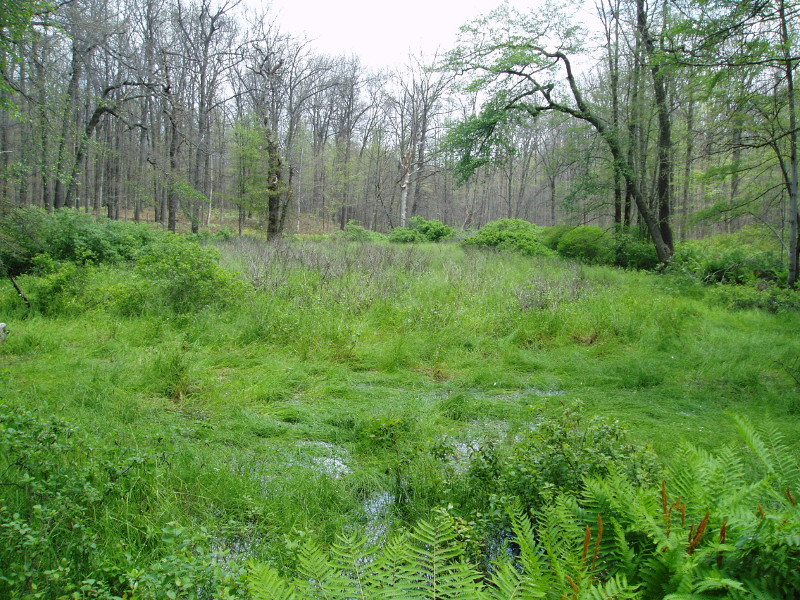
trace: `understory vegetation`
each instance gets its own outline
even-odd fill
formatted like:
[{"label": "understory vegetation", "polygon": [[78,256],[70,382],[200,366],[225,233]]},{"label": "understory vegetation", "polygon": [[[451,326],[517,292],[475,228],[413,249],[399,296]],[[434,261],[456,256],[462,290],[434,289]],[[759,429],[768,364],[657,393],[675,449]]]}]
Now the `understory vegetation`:
[{"label": "understory vegetation", "polygon": [[129,599],[214,598],[797,598],[800,594],[800,465],[800,342],[797,292],[784,287],[785,271],[768,237],[756,230],[680,245],[667,273],[651,273],[636,231],[613,235],[593,227],[557,229],[500,221],[457,243],[433,222],[410,222],[417,243],[390,243],[353,223],[337,237],[271,241],[250,237],[175,235],[129,223],[101,221],[69,211],[8,213],[0,227],[0,318],[10,330],[0,349],[0,597]]}]

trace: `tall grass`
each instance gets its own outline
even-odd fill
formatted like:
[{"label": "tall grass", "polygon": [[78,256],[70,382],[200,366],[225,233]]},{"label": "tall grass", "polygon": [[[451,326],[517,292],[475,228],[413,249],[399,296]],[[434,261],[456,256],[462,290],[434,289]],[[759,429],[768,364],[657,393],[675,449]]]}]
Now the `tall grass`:
[{"label": "tall grass", "polygon": [[[13,331],[0,349],[0,403],[62,417],[77,425],[89,444],[121,444],[142,458],[142,467],[127,489],[104,504],[94,520],[103,555],[143,567],[168,556],[164,528],[207,526],[216,545],[290,567],[296,558],[296,541],[307,535],[330,541],[341,531],[354,528],[373,535],[423,516],[442,501],[461,460],[476,441],[500,443],[530,429],[538,406],[559,407],[581,401],[589,413],[630,423],[632,436],[668,456],[682,439],[711,448],[735,437],[727,412],[773,421],[794,445],[800,443],[798,384],[787,369],[800,349],[798,314],[727,310],[705,300],[706,291],[677,279],[578,265],[552,257],[526,257],[443,244],[415,246],[299,241],[272,243],[246,237],[219,244],[221,273],[203,263],[227,291],[220,302],[213,288],[198,284],[205,298],[199,306],[183,295],[179,304],[147,295],[163,293],[166,285],[137,287],[125,282],[130,268],[81,266],[86,285],[51,305],[69,308],[30,315],[7,283],[0,291],[0,314]],[[22,284],[36,288],[50,275],[20,277]],[[128,302],[133,289],[140,300],[133,311]]]}]

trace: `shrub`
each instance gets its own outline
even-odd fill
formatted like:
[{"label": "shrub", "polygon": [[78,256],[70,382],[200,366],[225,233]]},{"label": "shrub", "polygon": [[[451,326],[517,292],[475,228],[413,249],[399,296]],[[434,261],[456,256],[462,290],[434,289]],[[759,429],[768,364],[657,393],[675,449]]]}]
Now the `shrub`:
[{"label": "shrub", "polygon": [[[43,598],[90,598],[108,600],[121,597],[160,600],[164,598],[242,598],[244,567],[229,560],[226,552],[215,546],[215,539],[203,528],[186,529],[173,522],[139,540],[125,526],[124,509],[155,480],[159,456],[115,443],[100,445],[87,439],[78,428],[61,419],[0,405],[0,470],[4,475],[0,492],[0,597],[33,600]],[[106,536],[109,516],[120,536],[117,547]],[[124,548],[124,556],[119,555],[118,548]]]},{"label": "shrub", "polygon": [[26,278],[24,285],[33,307],[43,314],[52,315],[73,313],[82,311],[82,297],[88,274],[87,270],[74,263],[66,261],[55,261],[47,254],[40,254],[33,259],[33,268],[39,276]]},{"label": "shrub", "polygon": [[97,516],[102,515],[105,505],[117,496],[126,494],[127,488],[141,476],[150,457],[120,447],[105,448],[89,447],[76,428],[61,419],[45,418],[20,409],[0,405],[0,464],[4,485],[0,487],[0,562],[3,566],[0,578],[0,596],[7,598],[59,598],[75,591],[74,597],[112,597],[104,594],[106,586],[97,580],[102,564],[96,548],[102,545],[97,530]]},{"label": "shrub", "polygon": [[560,224],[544,228],[542,239],[544,245],[556,252],[558,248],[558,244],[563,236],[576,227],[572,225]]},{"label": "shrub", "polygon": [[649,238],[637,232],[625,231],[618,231],[614,237],[615,244],[616,262],[617,265],[625,268],[643,270],[651,270],[656,268],[659,264],[658,256],[654,245]]},{"label": "shrub", "polygon": [[409,219],[407,226],[394,228],[389,235],[389,241],[397,243],[412,243],[439,242],[454,236],[454,229],[438,220],[427,220],[420,216],[416,216]]},{"label": "shrub", "polygon": [[591,264],[609,264],[614,262],[614,239],[602,228],[595,226],[579,226],[564,233],[558,243],[557,249],[560,254],[568,258],[576,259]]},{"label": "shrub", "polygon": [[156,306],[161,304],[178,313],[189,312],[216,303],[229,301],[244,291],[243,284],[231,273],[221,268],[218,264],[219,251],[215,247],[202,246],[193,240],[179,236],[168,236],[146,248],[137,264],[136,272],[147,280],[153,291],[149,296]]},{"label": "shrub", "polygon": [[[650,484],[633,481],[613,466],[579,480],[577,494],[557,493],[531,519],[520,505],[500,505],[496,512],[507,520],[501,536],[494,544],[484,544],[474,538],[474,523],[440,509],[433,520],[420,520],[411,531],[402,531],[381,549],[354,535],[341,536],[329,551],[310,540],[299,554],[297,573],[287,577],[269,565],[251,565],[250,588],[255,599],[324,597],[333,600],[362,597],[618,598],[652,600],[671,598],[797,598],[800,594],[797,565],[800,560],[800,516],[793,490],[797,489],[800,469],[795,456],[776,431],[759,432],[740,420],[740,430],[753,456],[744,457],[731,447],[714,454],[687,446],[664,478]],[[591,446],[586,446],[589,453],[575,458],[603,459],[591,456]],[[474,557],[474,550],[490,556]]]},{"label": "shrub", "polygon": [[532,256],[548,256],[553,254],[542,242],[543,228],[522,219],[502,219],[485,224],[475,236],[468,238],[462,242],[465,246],[471,246],[493,248],[506,251],[513,251]]},{"label": "shrub", "polygon": [[44,211],[37,208],[18,208],[5,213],[0,220],[0,275],[10,274],[16,276],[29,271],[33,266],[33,258],[37,255],[45,252],[47,248],[44,232],[45,225],[50,216]]},{"label": "shrub", "polygon": [[[473,500],[480,497],[478,490],[488,490],[497,495],[515,499],[524,509],[535,510],[559,493],[578,494],[585,477],[602,476],[612,470],[623,473],[632,481],[641,484],[655,482],[659,471],[658,462],[654,453],[650,450],[632,443],[623,427],[602,417],[586,418],[579,403],[553,415],[540,414],[534,427],[529,431],[518,434],[510,445],[501,451],[489,445],[479,448],[473,455],[467,477],[467,488]],[[476,507],[479,512],[488,508],[480,505]]]},{"label": "shrub", "polygon": [[711,298],[728,308],[741,310],[746,309],[763,309],[773,313],[800,310],[800,292],[793,289],[782,288],[774,284],[761,282],[756,285],[745,285],[737,286],[717,285],[711,291]]},{"label": "shrub", "polygon": [[395,243],[422,243],[427,241],[422,233],[413,229],[405,227],[395,227],[390,233],[388,237],[389,241]]},{"label": "shrub", "polygon": [[409,228],[418,232],[429,242],[438,242],[453,236],[454,232],[453,228],[438,220],[427,220],[419,216],[415,216],[410,219],[408,225]]},{"label": "shrub", "polygon": [[146,225],[103,219],[97,220],[91,215],[72,209],[62,209],[51,215],[37,208],[21,208],[10,211],[0,221],[0,267],[8,273],[15,276],[32,270],[35,266],[35,257],[45,252],[56,261],[66,261],[79,264],[96,263],[117,263],[136,259],[144,247],[165,234]]},{"label": "shrub", "polygon": [[679,244],[670,263],[670,271],[679,272],[708,283],[744,284],[759,280],[779,282],[785,280],[786,274],[780,254],[775,251],[763,250],[744,244],[730,245],[736,238],[732,236],[716,236],[705,240],[689,241]]},{"label": "shrub", "polygon": [[377,232],[370,231],[361,225],[356,221],[350,220],[345,226],[343,233],[344,238],[348,241],[363,243],[384,239],[383,235]]},{"label": "shrub", "polygon": [[142,247],[154,239],[158,234],[149,227],[128,222],[103,219],[97,221],[91,215],[70,209],[63,209],[54,213],[48,222],[45,233],[48,252],[56,259],[80,263],[115,263],[136,258]]}]

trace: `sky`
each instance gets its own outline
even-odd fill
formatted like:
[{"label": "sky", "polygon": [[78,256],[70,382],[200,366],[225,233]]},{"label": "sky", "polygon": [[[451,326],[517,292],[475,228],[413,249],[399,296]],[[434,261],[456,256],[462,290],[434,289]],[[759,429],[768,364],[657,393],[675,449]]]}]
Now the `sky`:
[{"label": "sky", "polygon": [[[317,51],[331,55],[354,54],[360,57],[363,65],[376,69],[406,65],[410,51],[417,55],[421,52],[430,59],[439,48],[444,51],[452,47],[460,26],[496,7],[502,0],[264,0],[275,15],[282,30],[299,35],[306,34]],[[518,0],[514,4],[525,5],[524,0]],[[260,0],[250,0],[252,6]]]}]

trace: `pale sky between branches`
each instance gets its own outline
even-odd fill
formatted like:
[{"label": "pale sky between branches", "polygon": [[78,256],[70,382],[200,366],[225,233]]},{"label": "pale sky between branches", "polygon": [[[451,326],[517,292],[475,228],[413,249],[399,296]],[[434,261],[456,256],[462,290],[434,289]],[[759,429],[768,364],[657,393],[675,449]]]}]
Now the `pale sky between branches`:
[{"label": "pale sky between branches", "polygon": [[[270,12],[275,15],[282,30],[299,35],[306,34],[317,51],[334,56],[355,54],[361,58],[363,65],[376,69],[406,64],[410,52],[417,56],[421,51],[426,58],[432,58],[438,49],[442,52],[452,48],[460,26],[483,14],[487,13],[500,4],[500,0],[266,0],[264,7],[271,7]],[[536,4],[538,0],[515,0],[510,3],[524,9]],[[251,6],[257,6],[260,0],[248,0]]]}]

